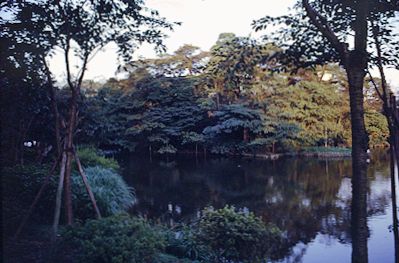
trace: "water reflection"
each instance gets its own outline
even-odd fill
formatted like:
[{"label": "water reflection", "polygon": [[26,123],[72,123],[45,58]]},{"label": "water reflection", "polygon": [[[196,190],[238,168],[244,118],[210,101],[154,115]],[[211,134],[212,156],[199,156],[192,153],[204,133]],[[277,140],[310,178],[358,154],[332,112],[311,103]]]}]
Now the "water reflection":
[{"label": "water reflection", "polygon": [[395,262],[399,262],[399,235],[398,222],[397,211],[396,186],[396,173],[399,168],[397,164],[395,167],[395,154],[392,150],[390,153],[390,167],[391,185],[391,189],[392,211],[392,215],[393,219],[392,230],[394,236],[395,258]]},{"label": "water reflection", "polygon": [[288,159],[273,161],[218,159],[199,160],[178,159],[171,162],[155,161],[151,162],[143,159],[130,158],[125,161],[124,170],[126,180],[135,187],[139,202],[132,212],[150,218],[156,219],[173,224],[177,221],[184,221],[199,216],[202,209],[211,205],[218,208],[228,204],[254,212],[266,221],[270,221],[282,228],[289,241],[285,250],[279,255],[281,262],[350,262],[353,243],[353,257],[361,262],[366,259],[369,250],[369,262],[394,262],[394,237],[387,227],[392,224],[392,211],[389,163],[386,158],[372,160],[367,172],[367,180],[360,182],[361,187],[359,192],[354,192],[352,203],[351,179],[352,169],[350,160],[328,160]]}]

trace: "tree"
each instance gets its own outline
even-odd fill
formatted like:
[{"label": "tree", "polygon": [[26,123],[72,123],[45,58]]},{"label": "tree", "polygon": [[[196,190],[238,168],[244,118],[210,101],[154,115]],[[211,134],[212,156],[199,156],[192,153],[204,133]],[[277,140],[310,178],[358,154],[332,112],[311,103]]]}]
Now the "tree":
[{"label": "tree", "polygon": [[238,37],[231,33],[221,33],[216,43],[211,49],[209,62],[206,68],[206,71],[213,83],[217,98],[217,108],[220,104],[220,95],[226,94],[229,102],[237,100],[253,82],[255,77],[255,69],[267,52],[266,48],[260,45],[254,40],[247,37]]},{"label": "tree", "polygon": [[0,70],[1,99],[1,109],[0,113],[2,125],[1,134],[1,162],[3,165],[8,164],[24,163],[24,142],[29,141],[35,141],[35,149],[39,149],[38,156],[38,160],[42,159],[49,144],[53,143],[52,133],[46,132],[52,129],[50,124],[52,120],[51,110],[49,107],[50,102],[47,93],[47,86],[44,69],[40,57],[42,50],[38,50],[23,43],[16,43],[10,36],[2,36],[0,46],[0,59],[2,62]]},{"label": "tree", "polygon": [[[368,138],[364,118],[364,106],[363,85],[370,57],[367,49],[370,33],[369,21],[372,25],[375,21],[385,22],[395,16],[395,11],[399,10],[399,1],[345,1],[341,0],[335,1],[327,0],[315,1],[301,0],[296,6],[297,14],[275,18],[267,17],[257,21],[254,25],[256,29],[262,29],[268,23],[286,24],[278,30],[280,34],[274,34],[276,42],[286,41],[288,59],[299,65],[322,64],[326,61],[340,62],[346,71],[349,87],[352,134],[353,194],[359,201],[353,203],[353,213],[358,215],[362,221],[354,225],[354,230],[362,238],[354,240],[356,244],[352,258],[354,262],[367,262],[367,222],[365,221],[366,201],[367,163]],[[388,38],[392,37],[392,31],[378,32],[384,37]],[[353,45],[348,44],[353,38]]]},{"label": "tree", "polygon": [[[140,44],[144,42],[155,44],[158,49],[163,49],[162,40],[164,36],[161,29],[172,29],[174,24],[160,17],[157,11],[146,8],[142,1],[107,1],[103,0],[91,1],[81,1],[63,0],[65,1],[9,2],[4,6],[12,11],[12,18],[7,21],[1,21],[5,29],[2,34],[13,36],[16,42],[26,42],[44,51],[44,55],[52,56],[56,50],[61,50],[65,60],[66,78],[67,85],[70,92],[70,96],[67,117],[59,116],[57,123],[57,133],[61,122],[65,124],[65,137],[61,153],[59,193],[62,190],[65,176],[65,206],[68,225],[73,223],[71,184],[71,175],[74,143],[74,139],[78,122],[78,104],[81,94],[81,86],[89,61],[100,49],[111,43],[116,43],[119,55],[126,61],[130,60],[133,51]],[[72,70],[72,58],[78,59],[82,65],[75,74]],[[53,80],[46,60],[43,55],[42,60],[47,70],[47,82],[51,84]],[[57,192],[57,207],[61,206],[58,200],[61,195]],[[61,145],[61,138],[57,138],[57,144]]]},{"label": "tree", "polygon": [[258,109],[252,109],[241,104],[231,104],[229,105],[224,105],[220,110],[213,113],[213,122],[204,129],[203,133],[213,144],[212,151],[220,153],[237,153],[244,144],[249,143],[253,136],[261,133],[263,128],[262,115],[261,111]]}]

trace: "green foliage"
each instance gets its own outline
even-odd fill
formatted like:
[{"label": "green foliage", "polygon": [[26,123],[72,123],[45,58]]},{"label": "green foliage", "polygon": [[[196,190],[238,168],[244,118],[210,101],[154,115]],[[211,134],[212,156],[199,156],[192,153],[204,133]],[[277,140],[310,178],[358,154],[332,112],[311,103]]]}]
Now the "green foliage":
[{"label": "green foliage", "polygon": [[[20,221],[19,219],[27,210],[32,201],[42,185],[47,174],[50,168],[48,165],[32,165],[28,164],[23,166],[18,165],[11,167],[6,167],[2,168],[1,182],[2,184],[2,211],[5,216],[4,219],[4,230],[8,231],[10,226],[13,232]],[[56,193],[57,177],[51,176],[49,183],[49,187],[44,191],[33,215],[33,219],[38,219],[42,222],[50,222],[50,219],[53,213],[54,200]]]},{"label": "green foliage", "polygon": [[[100,166],[84,168],[89,183],[95,197],[101,213],[105,215],[110,215],[125,211],[133,205],[136,200],[134,190],[126,184],[121,176],[113,169],[108,169]],[[8,186],[4,188],[4,195],[13,200],[10,204],[21,205],[21,209],[26,209],[31,203],[33,199],[43,184],[50,169],[49,165],[25,165],[21,166],[8,167],[3,169],[2,184]],[[77,218],[81,219],[85,219],[94,217],[95,213],[80,175],[75,171],[72,176],[72,181],[73,203]],[[52,216],[58,182],[58,172],[56,171],[49,179],[48,185],[45,190],[38,204],[38,208],[35,215],[48,221]],[[11,211],[13,207],[10,207],[10,213],[21,213],[17,211]]]},{"label": "green foliage", "polygon": [[[100,166],[89,167],[84,170],[89,184],[92,190],[101,213],[106,216],[120,213],[127,210],[137,201],[134,193],[134,189],[128,186],[121,176],[111,169],[107,169]],[[94,211],[82,179],[79,174],[73,174],[72,179],[72,187],[75,210],[78,216],[82,218],[92,217],[94,215]]]},{"label": "green foliage", "polygon": [[162,146],[157,152],[161,154],[174,154],[178,151],[177,150],[173,145],[168,145],[170,144],[163,146]]},{"label": "green foliage", "polygon": [[78,251],[77,256],[80,262],[102,262],[123,263],[127,262],[134,263],[139,263],[154,262],[159,253],[165,248],[165,239],[163,235],[149,224],[142,219],[131,217],[127,215],[118,215],[97,220],[91,220],[81,227],[76,227],[67,229],[64,234],[65,239],[75,245]]},{"label": "green foliage", "polygon": [[194,132],[186,132],[182,134],[182,144],[192,144],[203,143],[205,140],[204,135]]},{"label": "green foliage", "polygon": [[339,124],[342,123],[343,115],[341,111],[342,99],[334,86],[328,85],[313,81],[302,81],[296,85],[286,85],[289,83],[281,83],[275,91],[266,101],[269,106],[266,113],[273,118],[284,121],[288,124],[296,124],[300,130],[298,134],[299,141],[308,145],[313,145],[322,144],[327,140],[331,143],[336,144],[343,136],[343,126]]},{"label": "green foliage", "polygon": [[[128,78],[120,81],[111,80],[105,85],[109,87],[100,89],[96,95],[88,98],[88,110],[85,142],[89,143],[96,141],[101,148],[160,154],[171,154],[195,149],[200,145],[212,153],[221,154],[262,153],[296,151],[304,147],[320,146],[335,147],[351,147],[350,118],[347,88],[348,84],[344,77],[345,73],[338,65],[327,65],[313,69],[303,69],[291,74],[283,73],[275,74],[271,68],[276,64],[268,59],[280,49],[271,45],[263,46],[257,43],[250,47],[245,47],[246,40],[230,34],[222,34],[220,38],[209,54],[209,64],[204,72],[199,71],[193,75],[187,74],[189,65],[190,56],[199,51],[187,46],[176,52],[183,52],[170,61],[168,56],[146,61],[137,61],[137,66],[131,65],[132,69]],[[373,137],[370,142],[372,146],[383,146],[386,138],[384,125],[381,121],[380,104],[376,102],[376,94],[368,90],[365,105],[366,109],[375,113],[366,115],[366,124]],[[180,64],[174,68],[172,61],[176,62],[186,58],[188,64]],[[169,71],[164,68],[164,63],[168,63]],[[187,53],[189,57],[183,58],[182,53]],[[198,65],[204,62],[201,58]]]},{"label": "green foliage", "polygon": [[367,133],[368,131],[370,141],[369,144],[374,147],[388,146],[388,142],[389,134],[388,125],[386,117],[380,113],[374,110],[369,110],[365,112],[365,122]]},{"label": "green foliage", "polygon": [[277,227],[270,225],[265,225],[259,217],[256,217],[252,212],[246,213],[241,211],[237,211],[234,207],[227,206],[221,209],[215,210],[209,208],[204,210],[202,216],[199,220],[197,227],[196,238],[200,242],[209,246],[218,255],[219,259],[224,259],[233,261],[252,262],[261,262],[268,258],[274,250],[280,246],[281,242],[281,233]]},{"label": "green foliage", "polygon": [[207,244],[202,243],[197,239],[196,234],[196,228],[195,223],[191,225],[181,225],[177,228],[172,231],[170,230],[166,232],[167,241],[166,252],[179,258],[185,258],[189,259],[193,261],[206,262],[210,262],[215,261],[215,254]]},{"label": "green foliage", "polygon": [[232,154],[243,151],[247,143],[250,143],[251,138],[261,135],[264,128],[264,121],[262,112],[258,109],[252,109],[247,106],[239,104],[233,104],[229,105],[225,105],[218,111],[214,112],[212,121],[202,132],[211,143],[212,141],[211,150],[213,153],[224,154]]},{"label": "green foliage", "polygon": [[85,146],[81,147],[78,147],[77,152],[78,158],[79,156],[80,161],[84,167],[96,166],[100,166],[104,168],[111,169],[115,170],[116,171],[120,168],[118,163],[115,159],[107,157],[102,156],[99,150],[92,146]]}]

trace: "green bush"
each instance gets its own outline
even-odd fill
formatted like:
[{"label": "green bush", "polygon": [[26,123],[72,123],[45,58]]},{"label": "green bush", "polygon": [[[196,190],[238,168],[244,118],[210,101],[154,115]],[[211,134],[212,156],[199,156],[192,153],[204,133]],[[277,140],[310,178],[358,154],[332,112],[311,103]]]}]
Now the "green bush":
[{"label": "green bush", "polygon": [[[115,159],[102,156],[99,150],[92,146],[84,146],[82,147],[78,147],[77,152],[78,158],[79,156],[80,161],[84,167],[101,166],[105,168],[107,168],[117,170],[120,168],[118,163]],[[75,163],[73,166],[76,167]]]},{"label": "green bush", "polygon": [[227,206],[222,209],[216,210],[209,208],[204,210],[202,216],[197,224],[194,228],[196,233],[196,239],[201,243],[209,246],[216,253],[219,260],[226,260],[236,262],[262,262],[273,254],[280,246],[282,242],[280,229],[272,225],[267,225],[258,217],[251,213],[237,212],[234,207]]},{"label": "green bush", "polygon": [[131,217],[127,215],[119,215],[97,220],[91,220],[81,227],[67,228],[63,234],[65,242],[73,244],[77,250],[77,255],[79,262],[88,262],[105,263],[109,262],[116,263],[145,263],[153,262],[164,249],[165,245],[165,239],[162,233],[142,219]]},{"label": "green bush", "polygon": [[[134,189],[128,186],[121,176],[111,169],[106,169],[102,167],[97,166],[85,168],[85,171],[88,181],[94,195],[99,208],[102,215],[113,215],[125,211],[131,207],[136,201]],[[72,188],[74,200],[74,209],[79,218],[84,218],[91,217],[95,214],[82,179],[79,174],[73,174],[72,179]]]},{"label": "green bush", "polygon": [[167,241],[166,252],[180,259],[190,259],[191,261],[202,262],[211,262],[215,261],[215,256],[213,252],[209,246],[198,241],[195,236],[195,228],[192,228],[188,225],[181,225],[172,230],[166,231]]}]

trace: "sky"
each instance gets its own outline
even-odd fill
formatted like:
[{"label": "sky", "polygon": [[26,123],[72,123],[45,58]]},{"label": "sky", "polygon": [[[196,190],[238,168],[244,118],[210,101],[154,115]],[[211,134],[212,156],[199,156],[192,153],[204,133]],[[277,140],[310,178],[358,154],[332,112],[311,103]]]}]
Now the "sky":
[{"label": "sky", "polygon": [[[258,37],[260,35],[252,30],[251,25],[252,21],[266,15],[277,16],[287,14],[290,7],[294,4],[295,0],[280,0],[276,1],[270,0],[166,0],[146,0],[146,5],[151,8],[158,10],[161,16],[166,17],[168,21],[182,22],[182,26],[176,26],[174,31],[168,33],[168,37],[165,41],[167,52],[171,53],[184,44],[192,44],[199,47],[203,50],[208,50],[216,41],[220,33],[227,32],[232,32],[239,36],[247,36]],[[115,77],[118,62],[115,50],[116,46],[109,45],[96,55],[89,63],[85,79],[91,79],[99,81],[103,81],[111,77]],[[58,79],[62,79],[65,75],[64,71],[63,56],[57,55],[51,60],[51,69]],[[387,80],[399,91],[399,70],[387,69]],[[148,58],[157,56],[150,45],[144,45],[135,54],[136,59],[139,56]]]}]

